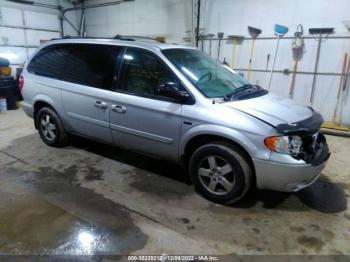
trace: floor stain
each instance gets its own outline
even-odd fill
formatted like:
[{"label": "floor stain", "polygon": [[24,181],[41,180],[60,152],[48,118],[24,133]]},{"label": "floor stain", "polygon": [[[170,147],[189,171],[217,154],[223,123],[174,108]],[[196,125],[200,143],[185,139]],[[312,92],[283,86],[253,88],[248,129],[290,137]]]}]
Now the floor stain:
[{"label": "floor stain", "polygon": [[[0,251],[9,254],[44,254],[118,254],[129,253],[145,246],[148,238],[133,222],[130,216],[130,211],[126,208],[100,196],[88,189],[82,188],[76,185],[76,178],[77,168],[73,166],[61,172],[49,167],[43,167],[34,172],[15,168],[1,168],[5,175],[1,176],[1,183],[10,188],[14,185],[22,187],[22,195],[13,195],[10,189],[6,191],[0,191]],[[20,190],[12,190],[17,192]]]},{"label": "floor stain", "polygon": [[306,247],[307,248],[312,248],[316,250],[316,251],[320,251],[324,245],[324,242],[321,240],[315,237],[305,236],[301,236],[297,238],[298,243]]},{"label": "floor stain", "polygon": [[334,239],[335,235],[333,232],[327,229],[326,228],[323,232],[325,237],[326,237],[327,240],[330,240]]},{"label": "floor stain", "polygon": [[305,231],[305,228],[301,227],[295,227],[294,226],[290,227],[290,229],[291,231],[296,233],[300,233]]},{"label": "floor stain", "polygon": [[257,228],[253,228],[252,230],[255,234],[259,234],[262,232]]},{"label": "floor stain", "polygon": [[79,171],[84,173],[84,179],[88,181],[101,180],[103,180],[103,170],[99,170],[93,167],[89,166]]},{"label": "floor stain", "polygon": [[177,218],[178,221],[184,224],[189,224],[191,221],[187,218]]},{"label": "floor stain", "polygon": [[320,226],[315,224],[311,224],[310,223],[309,228],[314,231],[319,231],[320,230]]},{"label": "floor stain", "polygon": [[139,169],[134,170],[133,182],[130,183],[130,187],[142,192],[152,195],[156,196],[165,200],[168,201],[174,198],[181,198],[185,196],[194,194],[194,189],[189,185],[175,181],[171,183],[168,179],[161,178],[155,175],[150,175],[149,172]]}]

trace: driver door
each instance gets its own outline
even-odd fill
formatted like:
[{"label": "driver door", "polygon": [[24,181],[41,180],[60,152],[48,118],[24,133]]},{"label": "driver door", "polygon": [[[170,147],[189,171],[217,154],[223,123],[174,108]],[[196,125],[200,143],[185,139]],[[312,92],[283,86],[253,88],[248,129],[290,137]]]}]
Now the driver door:
[{"label": "driver door", "polygon": [[158,88],[160,84],[167,82],[178,82],[177,78],[157,56],[149,51],[138,48],[127,48],[123,58],[122,66],[119,83],[113,96],[114,103],[111,107],[110,118],[110,125],[114,142],[119,146],[167,159],[177,161],[178,155],[178,148],[180,136],[182,120],[181,113],[182,109],[182,105],[171,99],[162,96],[158,94]]}]

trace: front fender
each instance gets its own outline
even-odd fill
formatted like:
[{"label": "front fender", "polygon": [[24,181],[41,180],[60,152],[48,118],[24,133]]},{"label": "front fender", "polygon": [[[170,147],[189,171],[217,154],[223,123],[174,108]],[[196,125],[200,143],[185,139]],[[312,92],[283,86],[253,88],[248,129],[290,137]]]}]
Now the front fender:
[{"label": "front fender", "polygon": [[247,151],[251,158],[264,159],[269,159],[270,153],[266,150],[261,150],[261,148],[253,142],[251,138],[241,132],[234,129],[222,126],[215,125],[209,124],[202,124],[194,127],[188,130],[182,135],[182,139],[180,145],[180,155],[184,155],[187,143],[193,138],[202,135],[213,135],[222,137],[231,140],[239,145]]}]

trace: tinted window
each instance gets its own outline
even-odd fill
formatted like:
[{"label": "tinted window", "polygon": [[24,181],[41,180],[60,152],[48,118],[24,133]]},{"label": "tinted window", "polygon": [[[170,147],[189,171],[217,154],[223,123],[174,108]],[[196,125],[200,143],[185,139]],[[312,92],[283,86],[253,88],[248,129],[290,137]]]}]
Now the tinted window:
[{"label": "tinted window", "polygon": [[73,45],[69,46],[70,56],[65,66],[65,80],[74,83],[105,89],[111,89],[112,87],[114,74],[116,71],[116,59],[120,51],[119,47],[103,45],[85,45]]},{"label": "tinted window", "polygon": [[65,62],[69,57],[69,51],[61,45],[61,47],[55,46],[51,46],[41,50],[31,61],[28,67],[28,71],[35,74],[52,78],[59,79],[63,79],[63,73]]},{"label": "tinted window", "polygon": [[111,89],[113,83],[114,75],[116,71],[116,59],[122,48],[118,47],[105,45],[75,44],[66,44],[64,45],[57,45],[45,48],[38,53],[28,66],[28,71],[39,75],[62,80],[78,84],[104,89]]},{"label": "tinted window", "polygon": [[177,79],[171,71],[165,66],[161,60],[151,53],[147,51],[141,49],[133,48],[128,48],[126,53],[124,55],[123,60],[122,75],[121,84],[119,88],[127,92],[140,95],[153,96],[159,96],[158,91],[158,86],[167,82],[171,82],[178,83]]}]

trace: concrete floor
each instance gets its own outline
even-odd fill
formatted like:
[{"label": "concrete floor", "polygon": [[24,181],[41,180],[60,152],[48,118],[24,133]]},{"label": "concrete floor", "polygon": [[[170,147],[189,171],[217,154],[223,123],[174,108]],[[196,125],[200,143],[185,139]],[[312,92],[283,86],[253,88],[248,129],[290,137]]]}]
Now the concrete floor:
[{"label": "concrete floor", "polygon": [[320,180],[307,189],[295,194],[288,194],[266,191],[255,192],[241,204],[230,207],[213,204],[197,195],[177,167],[142,156],[82,139],[74,139],[72,145],[61,149],[50,148],[41,141],[30,119],[20,110],[0,114],[0,254],[85,254],[207,254],[216,255],[241,254],[350,254],[350,211],[347,205],[350,192],[349,168],[350,152],[350,139],[327,136],[333,155]]}]

